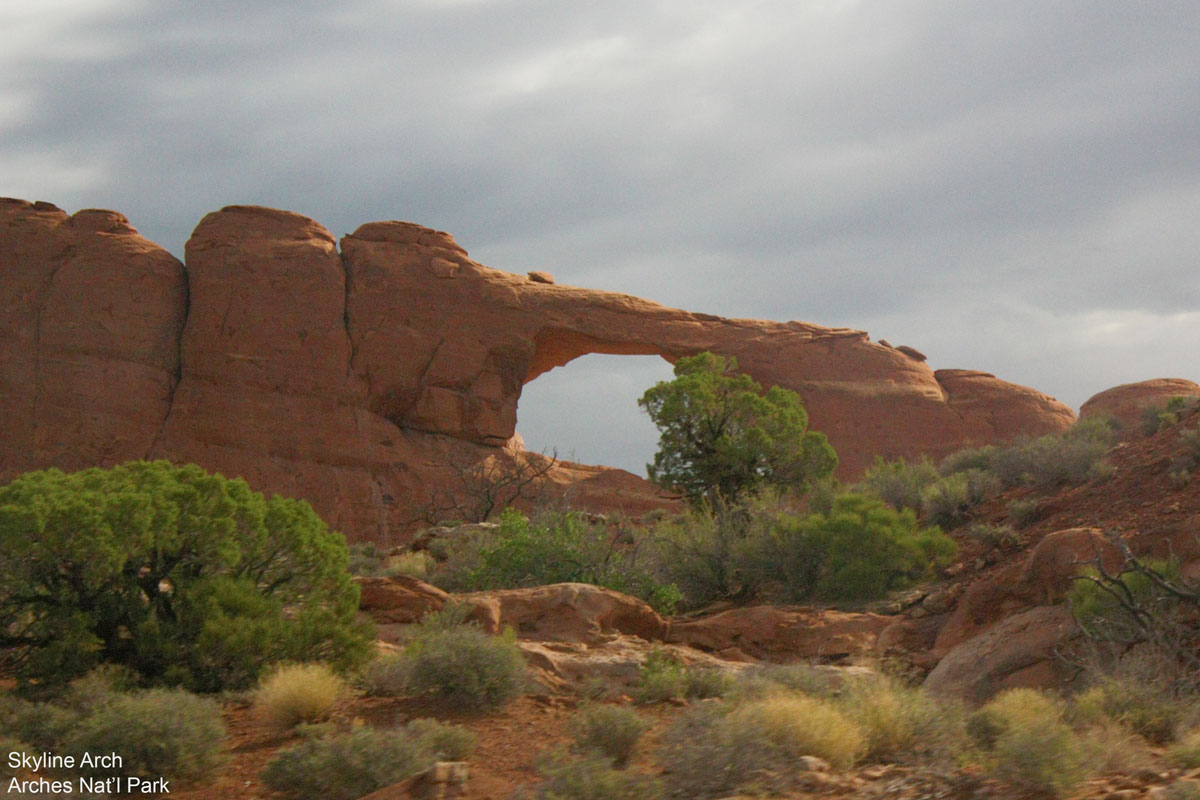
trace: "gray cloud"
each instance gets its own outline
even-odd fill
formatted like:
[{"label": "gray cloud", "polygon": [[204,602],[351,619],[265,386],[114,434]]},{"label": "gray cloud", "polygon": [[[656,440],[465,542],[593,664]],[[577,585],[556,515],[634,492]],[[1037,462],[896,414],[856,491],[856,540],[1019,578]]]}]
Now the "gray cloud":
[{"label": "gray cloud", "polygon": [[[1200,187],[1200,9],[1186,1],[1154,3],[868,1],[567,3],[470,0],[119,3],[108,0],[56,0],[41,10],[0,10],[0,193],[80,207],[117,207],[147,235],[179,254],[202,214],[229,203],[263,203],[309,214],[341,235],[370,220],[402,217],[449,230],[482,262],[505,269],[546,268],[565,283],[624,291],[699,311],[857,326],[925,350],[934,366],[982,367],[1077,403],[1108,385],[1161,375],[1200,376],[1196,352]],[[565,370],[561,402],[600,373],[582,362]],[[522,407],[522,431],[540,423],[532,400]],[[617,437],[581,422],[596,444]]]}]

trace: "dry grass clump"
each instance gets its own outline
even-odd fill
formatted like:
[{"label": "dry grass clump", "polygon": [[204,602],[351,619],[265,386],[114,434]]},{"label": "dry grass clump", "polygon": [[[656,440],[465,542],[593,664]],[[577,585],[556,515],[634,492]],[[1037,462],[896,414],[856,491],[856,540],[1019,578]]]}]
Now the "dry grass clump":
[{"label": "dry grass clump", "polygon": [[1166,750],[1167,761],[1173,767],[1181,769],[1192,769],[1200,767],[1200,727],[1184,735]]},{"label": "dry grass clump", "polygon": [[315,723],[327,719],[347,689],[346,682],[327,665],[322,663],[286,665],[279,667],[262,681],[254,697],[254,705],[258,713],[278,729],[285,730],[302,723]]},{"label": "dry grass clump", "polygon": [[608,758],[619,768],[627,765],[635,752],[639,739],[652,725],[632,709],[618,706],[598,705],[584,708],[572,721],[572,730],[577,749],[583,753],[597,752]]},{"label": "dry grass clump", "polygon": [[965,715],[960,704],[934,698],[922,689],[906,686],[896,679],[881,675],[877,677],[851,680],[837,696],[837,704],[864,732],[867,742],[866,758],[879,761],[953,760],[962,749],[965,738]]},{"label": "dry grass clump", "polygon": [[985,752],[986,767],[991,774],[1032,795],[1059,797],[1069,792],[1087,777],[1096,755],[1063,719],[1064,705],[1055,698],[1030,689],[1015,689],[1002,693],[970,717],[967,724],[969,733]]},{"label": "dry grass clump", "polygon": [[730,712],[730,724],[757,731],[779,752],[789,758],[811,755],[820,757],[839,769],[849,769],[866,754],[869,746],[866,734],[860,726],[830,701],[809,696],[779,694],[743,704]]}]

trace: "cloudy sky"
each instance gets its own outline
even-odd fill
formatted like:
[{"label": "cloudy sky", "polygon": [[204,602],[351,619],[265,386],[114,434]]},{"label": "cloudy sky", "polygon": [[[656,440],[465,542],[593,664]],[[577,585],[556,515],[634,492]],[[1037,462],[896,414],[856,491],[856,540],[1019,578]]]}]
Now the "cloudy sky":
[{"label": "cloudy sky", "polygon": [[[549,269],[561,283],[623,291],[695,311],[856,327],[926,352],[933,367],[978,368],[1047,392],[1074,406],[1110,385],[1166,375],[1200,380],[1200,9],[1195,0],[924,0],[658,0],[575,3],[558,0],[0,0],[0,195],[123,211],[140,231],[180,256],[191,229],[206,212],[233,203],[265,204],[308,214],[341,235],[372,219],[408,219],[451,231],[478,261],[507,270]],[[533,447],[639,470],[654,448],[654,430],[635,408],[642,389],[669,374],[664,361],[590,356],[538,379],[522,399],[519,428]]]}]

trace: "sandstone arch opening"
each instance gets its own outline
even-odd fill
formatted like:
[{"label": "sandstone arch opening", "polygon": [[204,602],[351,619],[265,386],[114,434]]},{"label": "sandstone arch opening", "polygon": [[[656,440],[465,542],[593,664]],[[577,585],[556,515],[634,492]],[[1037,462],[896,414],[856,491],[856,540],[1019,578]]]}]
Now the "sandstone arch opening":
[{"label": "sandstone arch opening", "polygon": [[565,366],[548,370],[523,387],[517,410],[517,429],[530,452],[557,449],[559,457],[588,464],[618,467],[644,477],[646,464],[651,461],[657,448],[658,430],[636,403],[646,389],[658,382],[673,377],[672,365],[661,356],[589,354],[572,360]]}]

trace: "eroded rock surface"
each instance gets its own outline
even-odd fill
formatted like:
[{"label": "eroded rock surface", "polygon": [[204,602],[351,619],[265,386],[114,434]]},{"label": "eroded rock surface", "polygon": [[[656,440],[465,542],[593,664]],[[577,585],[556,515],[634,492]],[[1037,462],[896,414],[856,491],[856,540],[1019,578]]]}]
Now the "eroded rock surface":
[{"label": "eroded rock surface", "polygon": [[1200,398],[1200,386],[1193,381],[1176,378],[1161,378],[1116,386],[1094,395],[1081,406],[1080,413],[1081,418],[1108,416],[1117,421],[1126,437],[1140,435],[1143,429],[1143,416],[1148,409],[1163,409],[1173,397]]},{"label": "eroded rock surface", "polygon": [[[856,476],[876,456],[942,455],[959,447],[1063,429],[1075,418],[1071,410],[1043,394],[976,372],[931,369],[914,349],[871,342],[865,332],[804,323],[728,319],[674,309],[626,295],[576,288],[488,268],[471,260],[450,235],[404,221],[365,224],[339,243],[322,225],[295,213],[235,205],[204,217],[186,246],[187,268],[113,212],[88,210],[71,216],[49,204],[0,200],[0,392],[0,481],[34,468],[109,465],[136,458],[166,458],[244,477],[257,489],[309,499],[323,516],[353,540],[402,541],[427,518],[433,494],[455,484],[457,466],[497,455],[520,460],[511,449],[522,386],[545,372],[588,353],[657,354],[670,361],[707,350],[737,357],[742,369],[763,383],[801,392],[815,429],[826,432],[840,454],[842,477]],[[630,473],[562,463],[551,476],[555,489],[596,510],[635,513],[672,505],[669,497]]]}]

